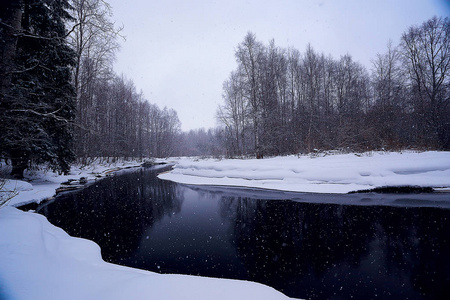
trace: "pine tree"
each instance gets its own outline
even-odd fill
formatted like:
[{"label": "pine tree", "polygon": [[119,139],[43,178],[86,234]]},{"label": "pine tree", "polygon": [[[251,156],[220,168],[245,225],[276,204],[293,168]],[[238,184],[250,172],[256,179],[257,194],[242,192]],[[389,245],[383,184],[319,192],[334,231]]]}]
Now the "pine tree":
[{"label": "pine tree", "polygon": [[[13,66],[8,73],[11,77],[9,84],[2,87],[0,110],[0,129],[2,133],[0,137],[0,150],[3,157],[11,160],[12,166],[12,175],[19,178],[23,176],[23,171],[34,163],[48,163],[54,169],[65,173],[69,171],[71,161],[75,158],[72,148],[72,123],[75,113],[75,93],[71,81],[71,67],[75,62],[75,53],[68,45],[66,39],[67,33],[64,22],[72,19],[68,11],[70,7],[66,0],[15,0],[14,3],[21,6],[22,11],[21,26],[11,34],[18,37],[13,58]],[[8,32],[4,29],[2,41],[9,39]],[[1,23],[6,29],[8,24]]]}]

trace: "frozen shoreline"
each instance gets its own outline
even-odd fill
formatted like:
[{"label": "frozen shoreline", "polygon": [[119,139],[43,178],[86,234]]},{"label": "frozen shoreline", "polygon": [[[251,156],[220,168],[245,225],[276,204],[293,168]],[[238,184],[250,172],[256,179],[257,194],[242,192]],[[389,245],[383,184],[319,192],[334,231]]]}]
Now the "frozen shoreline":
[{"label": "frozen shoreline", "polygon": [[[450,191],[450,152],[429,151],[425,152],[372,152],[360,154],[339,154],[318,156],[292,156],[261,159],[222,159],[175,158],[157,161],[175,165],[173,170],[160,174],[158,178],[185,184],[210,186],[239,187],[292,192],[333,194],[345,194],[349,192],[389,186],[410,186],[431,187],[438,190]],[[91,183],[98,179],[123,169],[142,166],[142,162],[132,161],[112,164],[96,164],[82,168],[77,166],[72,167],[71,175],[61,175],[51,172],[27,173],[27,181],[8,180],[4,190],[15,190],[19,193],[7,205],[15,207],[35,202],[39,203],[45,199],[52,198],[63,182],[73,179],[75,184],[82,176]]]},{"label": "frozen shoreline", "polygon": [[31,175],[27,174],[31,182],[11,180],[5,188],[15,188],[19,194],[4,207],[0,208],[0,282],[0,299],[147,299],[151,298],[162,299],[268,299],[291,299],[270,287],[254,282],[171,274],[165,275],[109,263],[103,261],[99,246],[94,242],[84,239],[72,237],[59,228],[50,224],[44,216],[30,212],[23,212],[14,207],[32,203],[39,203],[45,199],[53,197],[57,188],[69,179],[79,180],[82,176],[92,183],[100,174],[102,178],[112,171],[116,172],[135,167],[140,167],[140,163],[129,162],[105,166],[97,165],[83,169],[73,167],[70,176],[58,175],[50,172]]},{"label": "frozen shoreline", "polygon": [[[123,162],[107,164],[94,164],[90,166],[72,166],[70,175],[60,175],[54,172],[41,170],[32,172],[26,172],[24,180],[17,180],[7,179],[3,190],[15,191],[18,194],[12,198],[7,205],[17,207],[33,203],[39,203],[47,199],[53,198],[63,183],[70,181],[72,183],[66,187],[82,187],[86,184],[91,184],[98,180],[109,176],[109,174],[127,169],[141,167],[142,162],[132,161],[127,162]],[[87,182],[79,184],[81,178]]]},{"label": "frozen shoreline", "polygon": [[44,216],[34,213],[24,212],[12,207],[2,207],[0,211],[0,277],[0,299],[105,299],[230,299],[290,299],[274,289],[264,285],[252,282],[181,275],[164,275],[132,268],[107,263],[102,260],[99,246],[93,242],[85,239],[71,237],[61,229],[50,224]]},{"label": "frozen shoreline", "polygon": [[294,192],[336,194],[343,194],[355,191],[391,186],[410,186],[429,187],[447,191],[450,187],[450,152],[429,151],[420,153],[412,152],[373,152],[361,154],[339,154],[319,157],[303,156],[294,156],[244,160],[238,159],[215,160],[213,159],[197,160],[190,158],[183,158],[179,159],[173,170],[159,175],[160,179],[169,180],[180,183],[195,185],[228,186],[255,188]]},{"label": "frozen shoreline", "polygon": [[[23,181],[9,181],[8,189],[15,189],[19,192],[6,207],[0,208],[0,299],[147,299],[151,297],[162,299],[287,299],[285,295],[267,286],[251,282],[180,275],[163,275],[107,263],[101,257],[99,246],[92,241],[71,237],[62,230],[49,223],[45,217],[31,212],[23,212],[13,207],[32,202],[39,202],[54,195],[57,188],[65,181],[85,177],[92,182],[99,174],[103,176],[111,170],[118,170],[118,166],[96,166],[83,169],[74,167],[70,176],[62,176],[49,172],[30,175],[31,183]],[[321,157],[296,156],[271,158],[262,160],[225,160],[182,158],[176,159],[174,170],[159,175],[160,178],[188,184],[211,186],[241,186],[255,189],[249,193],[258,193],[259,189],[291,192],[344,193],[354,190],[386,186],[411,185],[448,189],[450,185],[450,152],[396,153],[376,153],[359,156],[352,154],[344,154]],[[345,197],[350,204],[358,204],[358,196]],[[126,168],[141,165],[134,162],[120,165]],[[296,193],[295,197],[302,195],[300,201],[309,201],[307,196]],[[398,205],[406,205],[401,198]],[[335,203],[339,196],[329,200]],[[411,201],[409,196],[405,201]]]}]

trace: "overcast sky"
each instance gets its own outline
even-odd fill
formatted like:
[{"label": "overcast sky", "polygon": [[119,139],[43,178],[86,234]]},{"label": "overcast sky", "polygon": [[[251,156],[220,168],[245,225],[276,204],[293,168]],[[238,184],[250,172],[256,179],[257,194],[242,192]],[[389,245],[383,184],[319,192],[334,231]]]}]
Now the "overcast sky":
[{"label": "overcast sky", "polygon": [[117,25],[124,25],[123,33],[127,41],[121,41],[121,49],[117,56],[115,71],[134,81],[138,92],[142,90],[147,99],[161,108],[165,106],[176,110],[184,130],[215,127],[216,123],[215,116],[218,105],[222,103],[222,84],[237,66],[234,55],[235,49],[249,31],[253,32],[259,41],[266,44],[273,38],[277,46],[295,48],[303,52],[309,42],[316,51],[338,58],[347,53],[370,69],[372,60],[377,53],[384,53],[389,38],[397,45],[402,34],[410,25],[418,25],[435,15],[450,16],[450,0],[254,0],[228,0],[224,1],[204,0],[158,0],[106,0],[113,7],[113,19]]}]

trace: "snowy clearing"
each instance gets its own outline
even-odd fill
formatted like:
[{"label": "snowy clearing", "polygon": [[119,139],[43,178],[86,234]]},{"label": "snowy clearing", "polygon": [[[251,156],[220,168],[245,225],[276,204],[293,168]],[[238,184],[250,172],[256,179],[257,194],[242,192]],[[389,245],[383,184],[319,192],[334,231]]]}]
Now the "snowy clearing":
[{"label": "snowy clearing", "polygon": [[244,160],[240,159],[214,160],[215,159],[196,160],[192,158],[180,158],[171,172],[160,174],[158,178],[186,184],[247,187],[297,192],[318,193],[347,193],[352,191],[363,190],[387,186],[414,186],[431,187],[439,189],[448,189],[450,185],[450,152],[429,151],[420,153],[414,152],[370,152],[362,154],[344,154],[313,156],[294,156]]},{"label": "snowy clearing", "polygon": [[44,216],[38,214],[24,212],[12,207],[3,207],[0,211],[0,299],[138,299],[283,299],[289,299],[281,293],[269,287],[257,283],[242,281],[179,275],[163,275],[107,263],[102,260],[98,245],[88,240],[71,237],[61,229],[50,224]]}]

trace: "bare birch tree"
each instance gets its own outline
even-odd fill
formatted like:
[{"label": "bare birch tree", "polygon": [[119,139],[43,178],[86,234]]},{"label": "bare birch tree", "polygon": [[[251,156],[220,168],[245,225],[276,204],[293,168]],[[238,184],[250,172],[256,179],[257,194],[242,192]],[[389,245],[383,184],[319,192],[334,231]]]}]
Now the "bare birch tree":
[{"label": "bare birch tree", "polygon": [[112,13],[112,8],[108,3],[102,0],[72,0],[72,5],[75,11],[74,15],[73,30],[70,36],[70,43],[77,53],[76,64],[73,70],[73,78],[77,99],[77,109],[76,122],[78,126],[76,131],[77,147],[76,151],[78,156],[88,156],[92,145],[91,139],[97,139],[94,122],[96,117],[94,108],[100,104],[96,103],[95,90],[99,80],[104,78],[113,79],[112,64],[115,57],[115,52],[120,48],[117,39],[120,35],[122,28],[116,28],[114,23],[111,21]]}]

